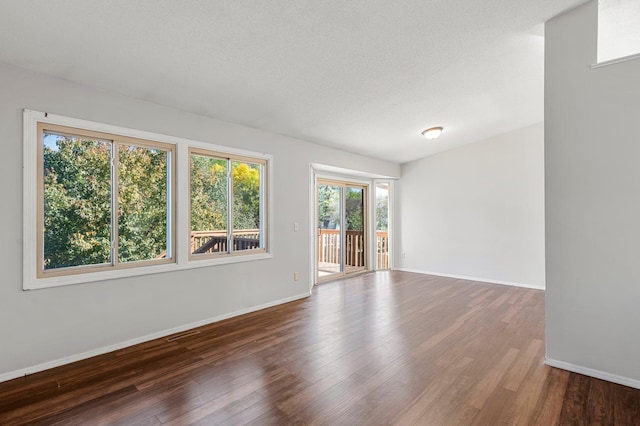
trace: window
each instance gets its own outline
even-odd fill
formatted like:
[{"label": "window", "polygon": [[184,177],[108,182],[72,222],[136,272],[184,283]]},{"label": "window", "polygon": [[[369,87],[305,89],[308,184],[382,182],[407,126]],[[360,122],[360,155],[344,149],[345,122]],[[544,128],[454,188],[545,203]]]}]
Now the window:
[{"label": "window", "polygon": [[38,127],[39,150],[38,219],[36,226],[42,241],[38,243],[37,269],[39,277],[55,274],[69,274],[101,269],[127,267],[137,264],[172,262],[173,196],[172,172],[175,147],[171,145],[39,122]]},{"label": "window", "polygon": [[640,54],[640,2],[637,0],[599,0],[598,9],[598,63],[635,55]]},{"label": "window", "polygon": [[28,290],[271,258],[269,251],[269,191],[270,155],[35,111],[24,110],[24,164],[23,289]]},{"label": "window", "polygon": [[248,251],[264,251],[264,171],[265,161],[259,159],[235,157],[200,149],[190,149],[190,251],[192,259],[238,253]]}]

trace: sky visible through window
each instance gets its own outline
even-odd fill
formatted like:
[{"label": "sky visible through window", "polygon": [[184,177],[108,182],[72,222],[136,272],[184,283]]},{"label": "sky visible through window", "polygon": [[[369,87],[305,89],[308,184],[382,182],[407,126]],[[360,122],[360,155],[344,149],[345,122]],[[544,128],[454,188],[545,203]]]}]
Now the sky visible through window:
[{"label": "sky visible through window", "polygon": [[50,134],[45,133],[44,140],[44,146],[52,150],[56,151],[58,150],[57,143],[56,143],[59,137],[58,135],[54,134]]}]

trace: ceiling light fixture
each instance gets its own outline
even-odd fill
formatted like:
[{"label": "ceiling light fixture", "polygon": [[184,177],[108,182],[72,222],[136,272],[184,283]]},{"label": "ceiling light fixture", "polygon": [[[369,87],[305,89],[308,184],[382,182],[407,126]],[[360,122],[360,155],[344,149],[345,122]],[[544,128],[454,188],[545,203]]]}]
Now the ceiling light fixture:
[{"label": "ceiling light fixture", "polygon": [[438,138],[442,132],[443,131],[443,127],[433,127],[423,131],[422,134],[425,138],[432,140]]}]

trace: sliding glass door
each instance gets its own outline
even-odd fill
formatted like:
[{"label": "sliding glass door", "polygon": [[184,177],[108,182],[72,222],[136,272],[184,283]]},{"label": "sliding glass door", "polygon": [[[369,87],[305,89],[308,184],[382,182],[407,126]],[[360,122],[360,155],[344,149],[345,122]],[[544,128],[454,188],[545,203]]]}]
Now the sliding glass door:
[{"label": "sliding glass door", "polygon": [[367,270],[367,208],[367,187],[347,182],[327,180],[318,180],[317,187],[317,275],[318,281],[326,280],[346,274]]}]

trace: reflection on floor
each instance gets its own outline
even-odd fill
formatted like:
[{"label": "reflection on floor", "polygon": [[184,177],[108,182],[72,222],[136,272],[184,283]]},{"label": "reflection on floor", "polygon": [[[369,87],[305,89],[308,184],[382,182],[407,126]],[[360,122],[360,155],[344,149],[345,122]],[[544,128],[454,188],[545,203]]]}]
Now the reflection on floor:
[{"label": "reflection on floor", "polygon": [[[340,264],[336,263],[324,262],[319,262],[318,267],[318,277],[321,278],[340,273]],[[364,267],[360,266],[352,266],[346,265],[345,268],[346,275],[357,271],[361,271],[365,269]]]}]

